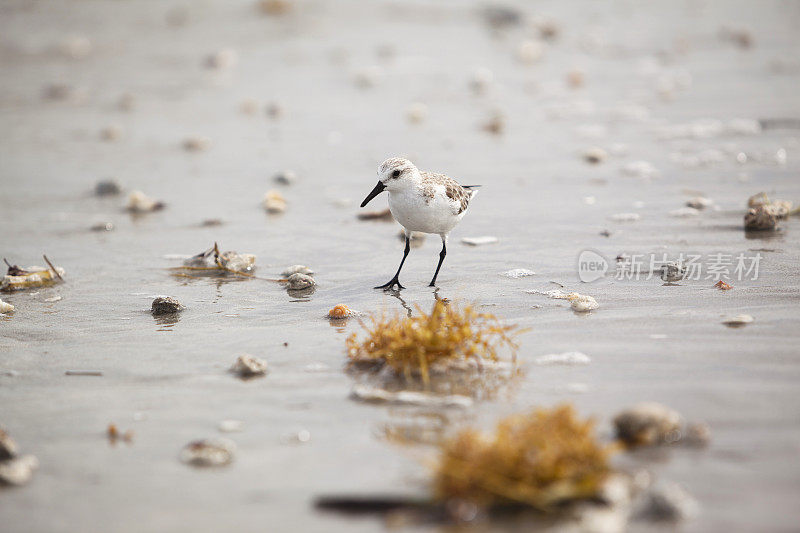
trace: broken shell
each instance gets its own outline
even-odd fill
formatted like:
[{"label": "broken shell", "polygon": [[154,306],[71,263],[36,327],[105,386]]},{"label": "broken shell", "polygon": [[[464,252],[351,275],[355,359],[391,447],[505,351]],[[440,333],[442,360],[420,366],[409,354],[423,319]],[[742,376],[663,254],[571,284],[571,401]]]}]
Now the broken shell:
[{"label": "broken shell", "polygon": [[428,114],[428,106],[423,103],[419,102],[414,102],[409,105],[406,110],[406,116],[409,122],[415,124],[421,123],[427,118]]},{"label": "broken shell", "polygon": [[243,378],[265,375],[268,371],[268,366],[266,362],[254,356],[247,354],[243,354],[238,357],[234,364],[229,370]]},{"label": "broken shell", "polygon": [[238,54],[235,50],[228,48],[218,51],[206,57],[204,63],[207,68],[214,69],[226,69],[234,67],[238,62]]},{"label": "broken shell", "polygon": [[211,139],[207,137],[203,136],[194,136],[184,139],[183,146],[184,150],[192,152],[199,152],[208,150],[211,146]]},{"label": "broken shell", "polygon": [[598,147],[592,147],[584,152],[583,157],[585,161],[591,164],[598,164],[606,160],[609,154],[603,149]]},{"label": "broken shell", "polygon": [[161,201],[157,201],[147,196],[142,192],[137,190],[130,193],[126,209],[133,213],[145,213],[159,210],[164,208],[165,204]]},{"label": "broken shell", "polygon": [[315,286],[316,284],[315,280],[310,276],[299,272],[292,274],[288,277],[288,289],[293,290],[300,290]]},{"label": "broken shell", "polygon": [[546,48],[542,42],[531,40],[526,40],[521,43],[517,49],[517,58],[521,63],[530,64],[540,61],[543,56]]},{"label": "broken shell", "polygon": [[674,262],[669,262],[661,266],[661,272],[660,276],[663,281],[670,283],[680,281],[685,277],[686,271],[686,267],[680,263]]},{"label": "broken shell", "polygon": [[18,448],[16,443],[10,435],[1,428],[0,429],[0,461],[4,461],[12,458],[16,456],[18,451]]},{"label": "broken shell", "polygon": [[598,302],[591,296],[578,294],[579,293],[570,293],[566,298],[570,303],[572,309],[577,312],[586,312],[597,309],[599,306]]},{"label": "broken shell", "polygon": [[729,290],[733,288],[733,286],[729,284],[722,280],[720,280],[713,286],[721,290]]},{"label": "broken shell", "polygon": [[32,455],[23,456],[0,462],[0,483],[17,486],[26,484],[31,478],[34,471],[38,468],[39,464],[38,459]]},{"label": "broken shell", "polygon": [[[6,302],[0,299],[0,314],[4,314],[6,313],[13,312],[15,308],[12,304]],[[0,430],[0,448],[2,447],[2,430]],[[0,458],[2,458],[2,450],[0,449]]]},{"label": "broken shell", "polygon": [[200,467],[212,467],[228,465],[232,462],[236,447],[234,443],[228,439],[218,438],[193,441],[186,445],[180,452],[180,458],[184,463]]},{"label": "broken shell", "polygon": [[713,205],[713,200],[700,196],[692,198],[686,202],[686,206],[699,210],[704,209]]},{"label": "broken shell", "polygon": [[186,308],[177,300],[171,297],[158,297],[153,300],[151,307],[151,312],[154,316],[180,312]]},{"label": "broken shell", "polygon": [[297,181],[297,177],[296,173],[290,170],[280,172],[273,177],[273,181],[279,184],[284,185],[291,185]]},{"label": "broken shell", "polygon": [[466,237],[462,238],[462,243],[472,246],[476,246],[497,243],[499,238],[492,236],[481,236],[479,237]]},{"label": "broken shell", "polygon": [[352,313],[351,309],[347,306],[343,304],[338,304],[329,310],[328,314],[329,318],[334,319],[339,319],[351,317]]},{"label": "broken shell", "polygon": [[121,186],[116,180],[110,179],[108,180],[102,180],[97,182],[94,189],[95,195],[100,196],[105,196],[116,195],[121,192]]},{"label": "broken shell", "polygon": [[222,267],[228,270],[247,273],[252,271],[255,267],[256,256],[252,254],[239,254],[234,251],[228,251],[219,255],[219,262]]},{"label": "broken shell", "polygon": [[744,217],[744,226],[745,230],[754,230],[759,231],[772,230],[776,229],[778,222],[778,216],[774,210],[770,209],[771,206],[767,205],[762,205],[754,208],[750,208]]},{"label": "broken shell", "polygon": [[286,268],[281,274],[281,277],[288,278],[292,275],[297,273],[304,274],[310,276],[314,276],[314,271],[308,267],[303,265],[294,265]]},{"label": "broken shell", "polygon": [[753,322],[754,318],[748,314],[742,314],[731,317],[725,319],[722,323],[729,327],[735,328],[740,327]]},{"label": "broken shell", "polygon": [[651,402],[637,404],[637,405],[618,414],[613,421],[616,431],[617,438],[631,446],[646,445],[644,446],[676,442],[681,436],[680,430],[682,422],[682,416],[676,411],[659,403]]},{"label": "broken shell", "polygon": [[278,192],[273,190],[266,193],[262,202],[263,207],[267,212],[272,214],[283,213],[286,209],[287,203],[283,196]]}]

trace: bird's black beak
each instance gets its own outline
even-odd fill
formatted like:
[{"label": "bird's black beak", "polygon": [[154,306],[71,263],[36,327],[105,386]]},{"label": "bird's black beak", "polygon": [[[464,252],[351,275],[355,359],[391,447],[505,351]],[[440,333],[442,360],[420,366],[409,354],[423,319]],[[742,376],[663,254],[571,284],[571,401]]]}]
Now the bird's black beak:
[{"label": "bird's black beak", "polygon": [[364,200],[359,207],[365,207],[373,198],[379,194],[386,188],[384,184],[380,180],[377,184]]}]

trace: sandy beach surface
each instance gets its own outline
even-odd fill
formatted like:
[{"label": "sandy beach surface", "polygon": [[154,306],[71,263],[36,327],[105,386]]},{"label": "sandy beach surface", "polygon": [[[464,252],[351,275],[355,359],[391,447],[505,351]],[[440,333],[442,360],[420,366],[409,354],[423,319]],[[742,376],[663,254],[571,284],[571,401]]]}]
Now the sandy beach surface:
[{"label": "sandy beach surface", "polygon": [[[741,225],[749,197],[763,190],[771,197],[800,202],[800,5],[789,2],[508,2],[524,19],[500,29],[489,27],[478,2],[291,2],[287,14],[263,14],[253,2],[11,1],[0,2],[0,251],[12,264],[41,264],[43,253],[66,271],[64,284],[0,295],[17,310],[0,318],[0,424],[41,465],[27,486],[0,489],[0,529],[10,532],[135,531],[373,531],[387,527],[382,517],[350,517],[313,509],[322,495],[426,495],[431,448],[387,443],[385,428],[414,422],[419,410],[370,405],[349,399],[357,379],[345,372],[345,338],[362,329],[357,318],[334,324],[325,315],[339,302],[365,314],[430,308],[435,296],[470,302],[528,330],[519,338],[522,380],[466,410],[437,413],[445,430],[467,423],[490,426],[501,416],[538,406],[572,403],[610,439],[612,416],[639,401],[658,401],[711,428],[712,442],[704,449],[677,447],[626,455],[619,460],[681,485],[699,502],[699,514],[679,526],[685,531],[792,531],[800,521],[800,318],[800,221],[790,217],[775,232],[745,233]],[[412,250],[403,272],[401,297],[370,288],[388,280],[403,255],[396,222],[357,220],[358,205],[374,185],[377,163],[393,155],[406,155],[420,167],[483,186],[451,238],[437,293],[427,287],[439,254],[437,235]],[[290,295],[282,283],[257,279],[181,278],[168,270],[217,241],[223,249],[256,254],[258,276],[275,279],[288,264],[310,265],[318,285],[312,294]],[[616,279],[616,256],[701,254],[706,268],[700,277],[665,286],[660,278]],[[238,446],[233,464],[219,469],[193,469],[177,459],[182,446],[195,438],[228,437]],[[270,364],[267,377],[242,382],[227,371],[237,354],[252,353]],[[607,276],[587,284],[578,279],[578,256],[590,249],[609,261]],[[542,293],[556,289],[592,295],[601,307],[583,315]],[[123,210],[133,189],[165,202],[165,210],[135,216]],[[156,295],[174,296],[187,307],[176,319],[154,319],[149,306]],[[734,258],[728,269],[729,292],[715,289],[708,258],[719,253]],[[536,365],[537,356],[578,350],[592,358],[588,365]],[[272,188],[286,197],[286,212],[267,215],[260,200]],[[757,277],[734,275],[738,255],[761,257]],[[100,198],[92,194],[96,181],[114,178],[124,187],[121,195]],[[696,195],[713,199],[713,205],[684,217],[675,212]],[[110,422],[133,433],[133,442],[110,445],[105,433]],[[741,329],[724,326],[723,319],[744,313],[755,319]],[[221,434],[217,427],[226,418],[243,422],[242,432]],[[595,146],[608,156],[593,166],[581,155]],[[462,237],[496,236],[495,244],[466,246]],[[291,169],[298,179],[289,186],[274,183],[273,176]],[[559,30],[549,41],[539,34],[548,20]],[[512,279],[502,273],[520,267],[536,274]],[[630,531],[653,530],[653,524],[632,521]],[[101,376],[64,375],[74,370],[102,372]],[[499,135],[483,127],[498,116]],[[192,137],[207,150],[185,150]],[[108,221],[114,231],[89,230]],[[385,194],[368,207],[384,209]]]}]

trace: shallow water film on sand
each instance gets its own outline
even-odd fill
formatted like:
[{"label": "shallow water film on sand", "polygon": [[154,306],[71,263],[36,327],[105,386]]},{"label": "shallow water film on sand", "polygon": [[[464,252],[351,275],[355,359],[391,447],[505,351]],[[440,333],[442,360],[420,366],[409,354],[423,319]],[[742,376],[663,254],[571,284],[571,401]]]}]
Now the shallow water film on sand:
[{"label": "shallow water film on sand", "polygon": [[[791,531],[800,523],[800,392],[800,215],[800,3],[772,1],[541,2],[297,0],[54,2],[0,1],[0,258],[5,258],[0,304],[0,530],[12,532],[267,531],[426,531],[460,527],[477,531]],[[421,171],[447,175],[462,185],[482,185],[451,234],[435,287],[428,287],[443,248],[439,235],[410,232],[400,291],[374,290],[397,270],[407,239],[381,191],[363,210],[358,205],[375,186],[380,162],[405,157]],[[460,203],[466,192],[445,181],[440,193]]]}]

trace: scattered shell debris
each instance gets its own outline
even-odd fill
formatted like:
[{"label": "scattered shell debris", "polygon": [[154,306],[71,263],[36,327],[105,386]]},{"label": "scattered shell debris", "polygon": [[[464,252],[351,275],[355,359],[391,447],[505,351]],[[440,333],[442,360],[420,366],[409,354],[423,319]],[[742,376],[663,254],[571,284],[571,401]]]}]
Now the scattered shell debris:
[{"label": "scattered shell debris", "polygon": [[594,164],[598,164],[604,162],[608,157],[608,152],[601,148],[597,147],[593,147],[586,150],[583,154],[583,158],[587,163]]},{"label": "scattered shell debris", "polygon": [[496,243],[499,241],[497,237],[491,236],[481,236],[477,237],[466,237],[462,238],[462,243],[472,246],[477,246]]},{"label": "scattered shell debris", "polygon": [[152,199],[140,191],[137,190],[130,193],[126,207],[127,211],[137,214],[140,213],[146,213],[161,210],[166,206],[163,202]]},{"label": "scattered shell debris", "polygon": [[354,313],[349,307],[343,304],[338,304],[328,311],[328,317],[331,319],[343,319],[351,317]]},{"label": "scattered shell debris", "polygon": [[7,272],[0,284],[0,291],[9,292],[31,288],[50,286],[63,280],[65,272],[63,268],[54,266],[46,256],[42,256],[49,267],[31,266],[26,269],[24,269],[16,265],[11,265],[5,258],[4,261],[8,267]]},{"label": "scattered shell debris", "polygon": [[238,54],[235,49],[228,48],[224,48],[207,56],[204,61],[205,67],[211,69],[229,69],[234,67],[237,65],[239,58]]},{"label": "scattered shell debris", "polygon": [[230,371],[242,378],[249,378],[266,375],[268,371],[268,366],[266,362],[254,356],[247,354],[241,354],[230,369]]},{"label": "scattered shell debris", "polygon": [[221,421],[218,425],[218,429],[220,432],[227,433],[239,432],[243,431],[244,427],[244,422],[240,420],[230,419],[226,419]]},{"label": "scattered shell debris", "polygon": [[230,464],[233,460],[236,448],[235,443],[229,439],[219,438],[208,439],[192,441],[183,448],[180,453],[180,460],[185,463],[193,466],[202,467],[211,467],[224,466]]},{"label": "scattered shell debris", "polygon": [[97,182],[94,189],[94,194],[97,196],[111,196],[121,194],[122,188],[118,181],[111,179],[103,180]]},{"label": "scattered shell debris", "polygon": [[297,272],[290,275],[287,280],[287,288],[290,290],[301,290],[310,288],[315,286],[316,282],[312,276],[298,272]]},{"label": "scattered shell debris", "polygon": [[722,280],[719,280],[718,282],[714,284],[714,287],[724,291],[730,290],[734,287],[733,286],[726,282]]},{"label": "scattered shell debris", "polygon": [[176,313],[183,311],[186,308],[176,299],[171,297],[159,296],[154,299],[151,306],[151,313],[155,316]]},{"label": "scattered shell debris", "polygon": [[273,178],[273,181],[281,185],[286,185],[286,186],[294,184],[297,180],[297,174],[290,170],[286,170],[276,174]]},{"label": "scattered shell debris", "polygon": [[38,467],[39,463],[35,456],[31,455],[18,456],[19,451],[18,446],[11,436],[4,430],[0,427],[0,485],[7,485],[18,486],[26,484],[31,478],[34,472]]},{"label": "scattered shell debris", "polygon": [[610,221],[621,222],[632,222],[640,220],[641,216],[637,213],[618,213],[612,215],[608,217]]},{"label": "scattered shell debris", "polygon": [[725,325],[732,328],[738,328],[751,323],[754,322],[754,318],[748,314],[742,314],[726,318],[721,322]]},{"label": "scattered shell debris", "polygon": [[467,396],[457,395],[449,395],[443,396],[413,391],[401,391],[393,392],[364,385],[355,385],[351,394],[351,398],[355,400],[367,403],[398,405],[408,405],[441,408],[470,408],[473,404],[473,400]]},{"label": "scattered shell debris", "polygon": [[535,272],[531,270],[523,268],[517,268],[506,271],[502,273],[503,276],[515,279],[525,277],[534,276]]},{"label": "scattered shell debris", "polygon": [[182,276],[215,275],[228,273],[250,277],[255,269],[256,255],[244,253],[241,254],[235,251],[220,252],[218,245],[215,241],[214,246],[185,260],[182,266],[171,268],[175,273]]},{"label": "scattered shell debris", "polygon": [[14,305],[11,304],[6,302],[1,299],[0,300],[0,314],[4,314],[9,313],[14,311],[15,309]]},{"label": "scattered shell debris", "polygon": [[390,221],[394,220],[391,212],[389,208],[382,210],[361,212],[356,215],[359,220],[371,220]]},{"label": "scattered shell debris", "polygon": [[211,148],[212,143],[210,138],[205,136],[193,136],[185,139],[182,145],[184,150],[191,152],[199,152],[206,151]]},{"label": "scattered shell debris", "polygon": [[566,296],[566,298],[570,303],[571,308],[576,312],[580,312],[581,313],[591,311],[597,309],[599,306],[598,302],[592,296],[577,294],[579,293],[571,293]]},{"label": "scattered shell debris", "polygon": [[266,192],[261,204],[267,212],[271,214],[277,214],[285,212],[287,206],[287,202],[281,193],[274,190]]},{"label": "scattered shell debris", "polygon": [[423,122],[427,119],[429,112],[428,106],[426,104],[419,102],[412,102],[406,109],[406,117],[409,122],[413,124],[419,124]]},{"label": "scattered shell debris", "polygon": [[556,353],[543,355],[536,358],[534,362],[538,365],[587,365],[591,363],[591,358],[587,355],[581,352],[575,351],[570,352]]},{"label": "scattered shell debris", "polygon": [[668,283],[672,283],[680,281],[685,277],[687,271],[686,266],[678,262],[668,262],[663,264],[660,270],[660,276],[662,280]]},{"label": "scattered shell debris", "polygon": [[607,480],[613,471],[608,461],[615,448],[600,443],[595,434],[594,421],[582,420],[569,404],[550,409],[537,409],[528,413],[513,415],[499,421],[493,433],[485,433],[473,428],[464,429],[455,436],[444,441],[440,446],[440,457],[434,473],[433,483],[435,498],[440,501],[467,501],[484,508],[503,505],[529,506],[541,511],[552,511],[565,503],[599,498]]}]

